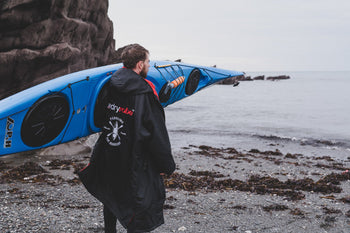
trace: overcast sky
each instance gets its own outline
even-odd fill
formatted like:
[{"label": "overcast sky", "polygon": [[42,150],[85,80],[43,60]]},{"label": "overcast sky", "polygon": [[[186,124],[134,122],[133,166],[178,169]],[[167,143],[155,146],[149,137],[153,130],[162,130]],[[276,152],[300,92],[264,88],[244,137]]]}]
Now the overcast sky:
[{"label": "overcast sky", "polygon": [[146,0],[121,1],[109,0],[109,16],[114,25],[114,36],[117,48],[132,43],[139,43],[147,48],[151,54],[151,59],[167,59],[174,60],[180,58],[185,62],[204,65],[216,65],[223,68],[245,71],[318,71],[350,70],[350,0],[205,0],[178,0],[174,1]]}]

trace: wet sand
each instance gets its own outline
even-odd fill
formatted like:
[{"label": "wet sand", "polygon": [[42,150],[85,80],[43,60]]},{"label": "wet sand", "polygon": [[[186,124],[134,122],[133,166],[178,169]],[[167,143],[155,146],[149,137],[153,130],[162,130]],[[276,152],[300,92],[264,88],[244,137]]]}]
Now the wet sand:
[{"label": "wet sand", "polygon": [[[177,165],[177,170],[172,176],[164,178],[167,189],[167,200],[164,208],[166,223],[153,232],[350,232],[350,158],[340,160],[331,155],[310,156],[306,154],[284,153],[274,146],[270,151],[254,148],[240,151],[232,147],[220,148],[203,145],[187,145],[180,148],[172,148]],[[84,153],[61,156],[36,152],[19,158],[13,156],[0,158],[0,192],[1,196],[0,213],[0,232],[103,232],[102,206],[84,188],[74,173],[88,163],[89,153],[85,149]],[[125,232],[119,224],[118,232]]]}]

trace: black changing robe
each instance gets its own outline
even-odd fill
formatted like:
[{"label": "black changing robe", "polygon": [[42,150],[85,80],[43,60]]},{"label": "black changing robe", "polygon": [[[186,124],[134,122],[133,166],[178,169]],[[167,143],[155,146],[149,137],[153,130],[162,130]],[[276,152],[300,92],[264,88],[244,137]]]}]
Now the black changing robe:
[{"label": "black changing robe", "polygon": [[175,169],[175,164],[171,152],[170,144],[165,122],[164,111],[150,85],[139,75],[130,69],[122,68],[114,74],[101,95],[101,100],[96,106],[95,119],[96,125],[102,129],[102,133],[95,146],[88,166],[79,172],[79,176],[87,190],[113,212],[120,222],[126,229],[131,224],[137,228],[136,232],[150,231],[164,223],[163,212],[163,206],[165,199],[165,189],[160,173],[171,174]]}]

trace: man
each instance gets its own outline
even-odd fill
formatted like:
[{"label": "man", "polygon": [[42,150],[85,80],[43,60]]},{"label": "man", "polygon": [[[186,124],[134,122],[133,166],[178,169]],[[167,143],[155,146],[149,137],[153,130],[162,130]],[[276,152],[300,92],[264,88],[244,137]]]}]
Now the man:
[{"label": "man", "polygon": [[163,206],[165,199],[165,190],[162,178],[160,174],[164,173],[170,175],[175,169],[175,163],[172,156],[168,134],[166,129],[164,112],[152,83],[145,79],[149,69],[149,51],[137,44],[133,44],[126,47],[122,54],[123,68],[114,73],[111,79],[106,85],[100,96],[101,100],[96,106],[95,119],[96,125],[102,129],[102,133],[97,142],[91,157],[90,164],[79,173],[80,178],[89,192],[104,204],[105,232],[116,232],[116,219],[127,229],[128,233],[135,232],[146,232],[151,231],[164,223],[163,212]]}]

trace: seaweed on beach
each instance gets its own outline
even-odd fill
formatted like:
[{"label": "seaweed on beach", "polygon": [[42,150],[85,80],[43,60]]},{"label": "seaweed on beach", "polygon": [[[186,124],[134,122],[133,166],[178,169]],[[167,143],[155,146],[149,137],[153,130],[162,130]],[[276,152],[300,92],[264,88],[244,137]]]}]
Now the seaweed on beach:
[{"label": "seaweed on beach", "polygon": [[222,155],[223,152],[222,149],[218,148],[211,147],[209,146],[202,145],[197,148],[200,149],[200,151],[196,151],[197,154],[213,157],[223,156]]},{"label": "seaweed on beach", "polygon": [[340,214],[343,212],[341,210],[337,209],[330,208],[332,209],[325,207],[323,207],[323,210],[325,214]]},{"label": "seaweed on beach", "polygon": [[239,154],[239,153],[236,149],[231,147],[227,148],[217,148],[205,145],[196,146],[192,145],[189,145],[194,148],[198,148],[200,150],[195,152],[197,154],[199,154],[212,157],[222,157],[224,153],[225,154],[231,154],[229,155],[235,154]]},{"label": "seaweed on beach", "polygon": [[199,171],[191,170],[189,174],[193,176],[209,176],[215,178],[219,178],[224,177],[224,175],[219,173],[220,172],[210,171]]},{"label": "seaweed on beach", "polygon": [[9,170],[3,173],[3,174],[0,178],[0,182],[4,182],[21,181],[25,181],[25,177],[26,178],[36,175],[42,174],[47,172],[43,167],[36,163],[32,162],[27,162],[27,163]]},{"label": "seaweed on beach", "polygon": [[9,167],[5,162],[0,160],[0,172],[1,172],[9,168]]},{"label": "seaweed on beach", "polygon": [[13,188],[6,191],[11,194],[19,194],[23,192],[21,191],[17,188]]},{"label": "seaweed on beach", "polygon": [[36,183],[43,183],[48,184],[54,186],[58,185],[64,182],[64,180],[61,176],[48,174],[39,174],[39,175],[31,177],[30,179],[27,179],[27,182]]},{"label": "seaweed on beach", "polygon": [[268,212],[275,211],[283,211],[289,209],[287,206],[278,204],[271,204],[273,205],[265,206],[262,207],[264,211]]},{"label": "seaweed on beach", "polygon": [[350,210],[348,211],[347,211],[345,215],[350,218]]},{"label": "seaweed on beach", "polygon": [[331,174],[315,182],[315,181],[309,178],[299,179],[289,179],[283,182],[276,178],[268,176],[253,175],[246,181],[227,179],[216,180],[214,175],[209,173],[207,175],[198,177],[189,176],[179,173],[175,173],[165,179],[165,184],[167,188],[173,188],[182,189],[186,191],[195,191],[200,190],[210,192],[214,191],[235,190],[254,193],[263,195],[270,194],[274,194],[280,196],[285,196],[289,200],[299,200],[304,199],[305,195],[299,191],[316,192],[326,194],[335,193],[339,193],[343,190],[338,186],[340,181],[344,181],[349,179],[348,174]]},{"label": "seaweed on beach", "polygon": [[175,209],[175,206],[167,204],[164,204],[163,207],[164,210],[169,209]]},{"label": "seaweed on beach", "polygon": [[75,163],[71,160],[62,160],[56,159],[52,161],[46,166],[49,166],[50,168],[50,170],[70,170],[70,166],[74,164]]},{"label": "seaweed on beach", "polygon": [[252,149],[248,152],[253,153],[254,153],[266,155],[279,156],[283,156],[283,154],[277,149],[274,151],[260,151],[257,149]]},{"label": "seaweed on beach", "polygon": [[319,180],[319,182],[324,183],[330,183],[336,185],[340,185],[340,181],[341,182],[345,181],[350,180],[350,172],[344,172],[340,173],[332,173],[327,175]]},{"label": "seaweed on beach", "polygon": [[231,209],[241,210],[245,210],[248,208],[245,206],[240,205],[236,205],[230,208],[233,208]]},{"label": "seaweed on beach", "polygon": [[327,162],[332,162],[331,164],[319,163],[313,164],[309,160],[309,165],[305,163],[302,164],[297,162],[284,161],[283,158],[292,159],[297,159],[304,156],[301,154],[294,154],[288,153],[285,155],[277,149],[273,151],[274,150],[261,151],[257,149],[252,149],[247,153],[242,153],[231,147],[227,148],[217,148],[205,145],[198,146],[190,145],[190,147],[200,149],[188,154],[196,154],[205,156],[210,157],[219,158],[227,160],[244,160],[250,163],[254,161],[250,158],[260,158],[265,160],[270,161],[277,165],[280,165],[284,163],[292,164],[296,166],[303,166],[307,167],[314,166],[319,168],[339,170],[345,171],[346,170],[350,170],[350,168],[344,167],[344,164],[337,162],[329,156],[315,157],[311,158],[316,161],[320,161],[323,160]]},{"label": "seaweed on beach", "polygon": [[294,209],[293,209],[290,211],[290,215],[291,214],[295,216],[305,217],[305,212],[299,209],[300,208],[296,208]]},{"label": "seaweed on beach", "polygon": [[288,195],[293,200],[299,200],[305,197],[301,194],[292,190],[278,190],[272,187],[268,187],[269,183],[262,185],[257,184],[250,181],[245,182],[238,180],[228,179],[220,180],[216,180],[212,177],[208,176],[200,177],[193,177],[184,175],[184,174],[175,173],[169,177],[165,180],[165,184],[167,188],[175,188],[182,189],[186,191],[197,191],[195,190],[212,191],[236,190],[261,194],[271,193],[276,194],[283,196]]},{"label": "seaweed on beach", "polygon": [[72,186],[81,184],[81,180],[77,177],[74,178],[69,180],[66,180],[68,184],[70,184]]},{"label": "seaweed on beach", "polygon": [[285,158],[294,159],[298,159],[298,157],[304,156],[301,154],[295,154],[287,153],[285,156]]},{"label": "seaweed on beach", "polygon": [[88,209],[93,207],[88,204],[79,205],[73,204],[62,204],[61,206],[62,208],[75,209]]},{"label": "seaweed on beach", "polygon": [[345,166],[341,163],[333,163],[330,165],[319,163],[318,162],[315,166],[315,167],[327,169],[341,170],[346,171],[344,170],[349,170],[350,168],[343,167]]},{"label": "seaweed on beach", "polygon": [[74,174],[75,174],[84,167],[85,167],[85,164],[80,163],[79,164],[77,160],[62,160],[56,159],[52,161],[46,166],[50,167],[50,170],[70,170],[72,166],[74,170]]},{"label": "seaweed on beach", "polygon": [[[0,183],[11,183],[17,181],[25,183],[43,183],[51,185],[58,185],[66,181],[61,177],[62,176],[49,174],[47,170],[46,170],[39,164],[32,162],[26,162],[26,163],[20,166],[11,169],[4,172],[0,178]],[[73,181],[68,181],[68,183],[73,184]],[[76,182],[74,183],[78,183],[80,182]]]},{"label": "seaweed on beach", "polygon": [[188,154],[196,154],[205,156],[209,157],[220,158],[226,160],[243,160],[248,162],[249,163],[253,162],[253,159],[249,159],[248,157],[251,157],[256,158],[256,156],[252,154],[247,154],[239,152],[234,148],[230,147],[226,148],[217,148],[209,146],[203,145],[199,146],[189,145],[194,148],[198,148],[199,150],[193,152]]},{"label": "seaweed on beach", "polygon": [[[217,148],[209,146],[204,145],[198,146],[190,145],[191,147],[200,149],[198,151],[194,151],[194,154],[197,154],[209,157],[220,158],[227,160],[242,160],[246,161],[250,163],[254,161],[254,160],[250,158],[257,158],[259,157],[266,160],[273,162],[277,165],[279,165],[283,163],[283,162],[280,158],[284,155],[277,149],[274,151],[260,151],[257,149],[252,149],[247,153],[243,153],[239,152],[234,148],[230,147],[226,148]],[[294,156],[302,156],[298,154],[297,154]],[[291,156],[291,154],[288,155]]]},{"label": "seaweed on beach", "polygon": [[72,173],[77,174],[79,174],[77,173],[83,169],[83,168],[87,166],[87,164],[85,163],[75,163],[73,164],[74,172]]},{"label": "seaweed on beach", "polygon": [[339,200],[345,203],[350,204],[350,196],[345,196],[347,197],[344,197],[340,199]]},{"label": "seaweed on beach", "polygon": [[336,161],[334,159],[329,156],[323,156],[321,157],[315,157],[314,160],[324,160],[330,162]]},{"label": "seaweed on beach", "polygon": [[166,198],[166,200],[171,201],[177,201],[177,199],[175,197],[171,196],[170,196]]},{"label": "seaweed on beach", "polygon": [[292,191],[296,190],[300,191],[317,192],[326,194],[331,193],[340,193],[342,189],[332,184],[323,182],[322,180],[315,182],[311,178],[297,179],[288,179],[287,181],[283,182],[275,178],[267,176],[262,177],[259,175],[252,175],[248,181],[250,183],[255,187],[260,187],[261,192],[265,192],[267,188],[268,189],[292,190]]}]

